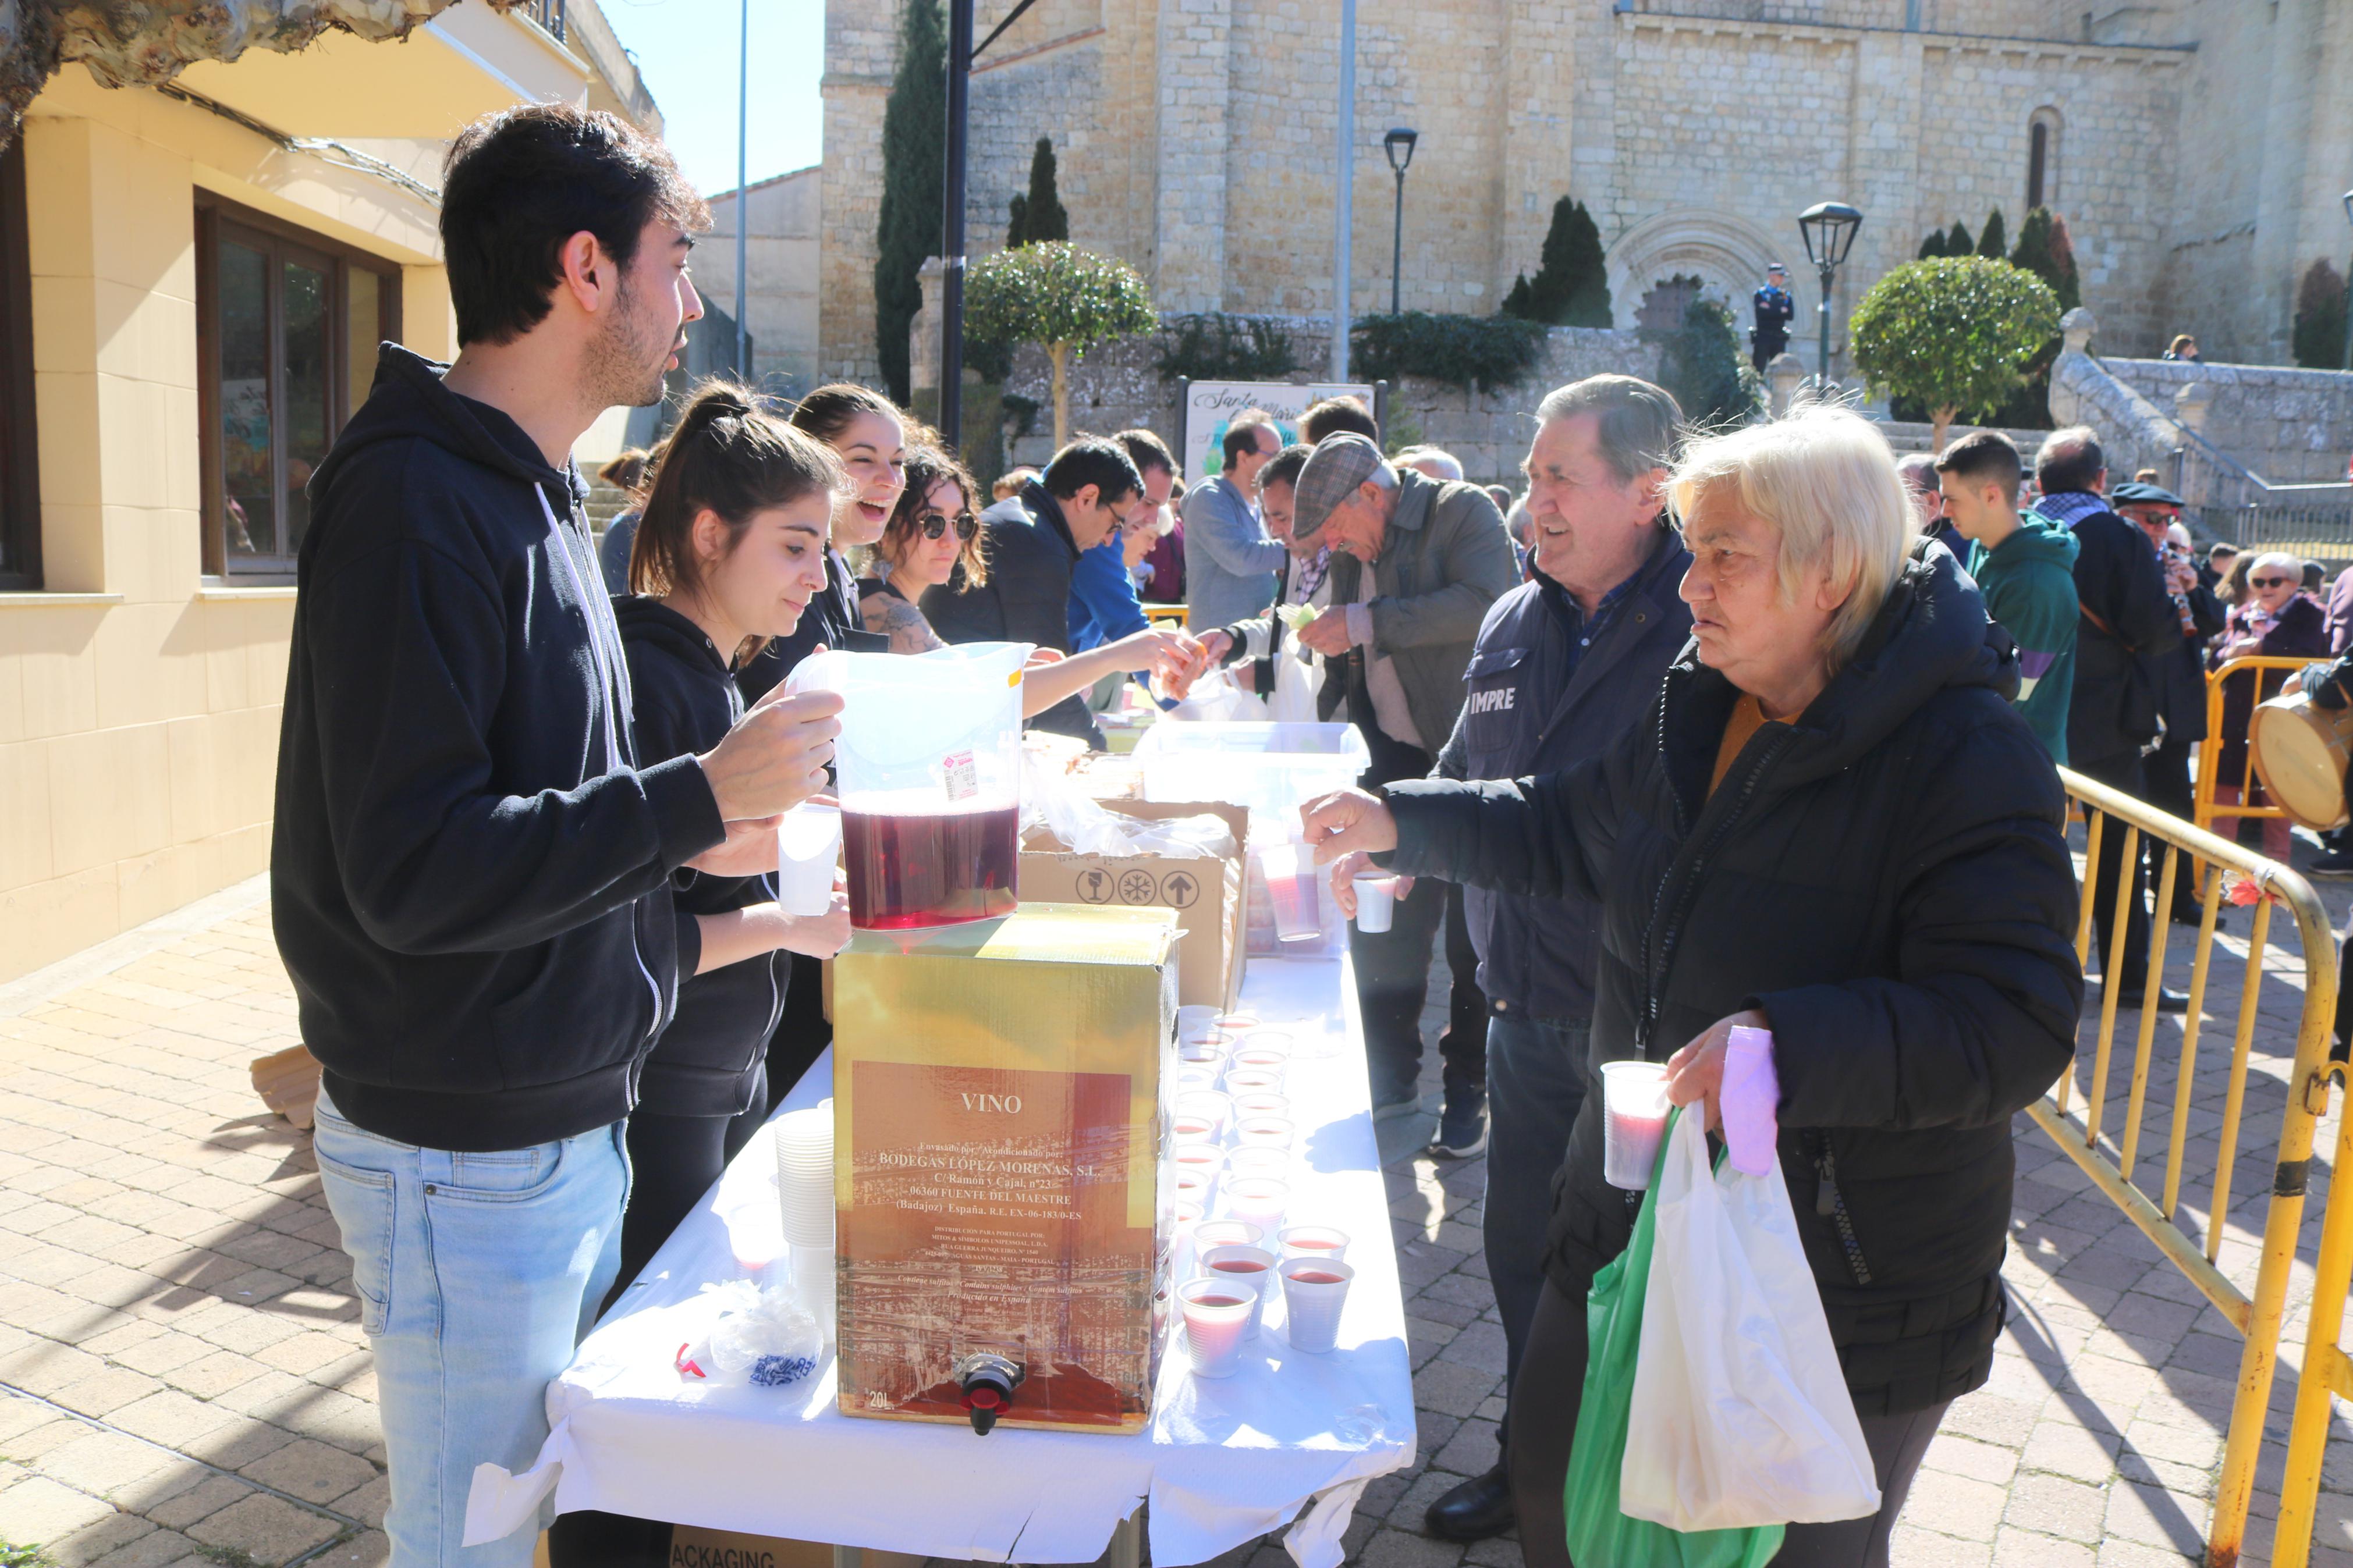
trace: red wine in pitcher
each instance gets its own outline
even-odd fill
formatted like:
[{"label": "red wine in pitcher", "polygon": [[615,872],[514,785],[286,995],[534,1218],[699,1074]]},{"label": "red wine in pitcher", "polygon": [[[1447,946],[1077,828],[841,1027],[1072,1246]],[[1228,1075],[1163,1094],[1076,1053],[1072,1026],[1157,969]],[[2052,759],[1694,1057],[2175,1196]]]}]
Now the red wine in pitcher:
[{"label": "red wine in pitcher", "polygon": [[1012,914],[1017,906],[1015,879],[1018,858],[1018,805],[959,803],[939,810],[917,814],[860,812],[845,807],[842,815],[850,922],[860,930],[893,930],[946,925]]}]

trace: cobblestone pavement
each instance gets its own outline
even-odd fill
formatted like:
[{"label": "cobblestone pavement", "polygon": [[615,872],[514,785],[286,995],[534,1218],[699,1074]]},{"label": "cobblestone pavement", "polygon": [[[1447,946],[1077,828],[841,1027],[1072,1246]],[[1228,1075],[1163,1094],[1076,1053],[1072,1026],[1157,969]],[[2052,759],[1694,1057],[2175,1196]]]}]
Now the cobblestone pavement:
[{"label": "cobblestone pavement", "polygon": [[[385,1487],[370,1368],[347,1271],[302,1134],[262,1112],[246,1080],[250,1059],[291,1042],[293,1005],[257,882],[248,884],[0,991],[0,1542],[42,1546],[64,1568],[380,1563]],[[2016,1303],[1990,1384],[1955,1405],[1928,1458],[1895,1539],[1897,1563],[2141,1566],[2192,1556],[2207,1518],[2238,1359],[2239,1337],[2031,1123],[2021,1117],[2010,1279]],[[1371,1484],[1347,1538],[1351,1560],[1370,1568],[1516,1568],[1514,1540],[1456,1548],[1419,1534],[1420,1511],[1448,1487],[1493,1463],[1504,1354],[1479,1244],[1483,1162],[1436,1163],[1401,1149],[1388,1176],[1411,1331],[1420,1445],[1415,1467]],[[2247,1128],[2219,1256],[2225,1271],[2251,1282],[2300,989],[2301,963],[2284,921],[2272,952],[2247,1079]],[[2184,1207],[2195,1229],[2209,1201],[2248,915],[2220,943],[2194,1083]],[[2244,1561],[2267,1560],[2302,1310],[2292,1318]],[[2353,1568],[2353,1451],[2338,1424],[2314,1562]],[[2162,1066],[2146,1103],[2143,1160],[2162,1159],[2172,1080]],[[1220,1568],[1272,1568],[1285,1560],[1272,1539],[1230,1552]],[[2316,1181],[2295,1294],[2307,1293],[2312,1235],[2327,1186]],[[2157,1038],[2160,1064],[2178,1057],[2180,1021],[2164,1018]],[[2109,1082],[2109,1126],[2122,1125],[2126,1070]],[[2186,933],[2176,931],[2176,984],[2187,984]],[[2348,889],[2331,883],[2323,897],[2341,918]]]}]

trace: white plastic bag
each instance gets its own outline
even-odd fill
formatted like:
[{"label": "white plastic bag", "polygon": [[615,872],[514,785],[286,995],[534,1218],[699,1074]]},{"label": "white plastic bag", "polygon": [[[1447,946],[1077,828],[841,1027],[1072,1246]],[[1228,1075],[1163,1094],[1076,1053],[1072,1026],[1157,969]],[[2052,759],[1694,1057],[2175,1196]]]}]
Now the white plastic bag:
[{"label": "white plastic bag", "polygon": [[1760,1177],[1743,1176],[1728,1164],[1712,1173],[1703,1118],[1678,1117],[1660,1173],[1653,1247],[1620,1483],[1620,1507],[1626,1514],[1682,1531],[1841,1521],[1876,1513],[1881,1501],[1874,1468],[1843,1379],[1778,1161]]}]

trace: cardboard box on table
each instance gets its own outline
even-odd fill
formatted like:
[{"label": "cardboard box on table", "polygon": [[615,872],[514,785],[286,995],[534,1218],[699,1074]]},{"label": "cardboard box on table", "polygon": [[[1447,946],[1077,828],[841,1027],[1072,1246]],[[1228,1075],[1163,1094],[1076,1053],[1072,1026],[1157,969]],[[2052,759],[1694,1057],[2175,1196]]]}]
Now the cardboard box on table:
[{"label": "cardboard box on table", "polygon": [[1111,856],[1069,852],[1043,828],[1031,833],[1019,858],[1018,889],[1021,900],[1128,908],[1165,908],[1175,911],[1180,930],[1179,1003],[1231,1010],[1238,1003],[1244,970],[1248,813],[1223,803],[1154,803],[1124,800],[1102,802],[1107,810],[1152,822],[1208,814],[1225,821],[1235,837],[1231,857],[1158,855]]},{"label": "cardboard box on table", "polygon": [[917,931],[858,932],[836,960],[835,1082],[839,1405],[845,1415],[961,1422],[968,1418],[955,1369],[970,1354],[993,1352],[1016,1361],[1026,1373],[998,1424],[1132,1433],[1145,1427],[1163,1334],[1173,1220],[1159,1194],[1177,977],[1176,915],[1167,910],[1025,903],[1002,920]]}]

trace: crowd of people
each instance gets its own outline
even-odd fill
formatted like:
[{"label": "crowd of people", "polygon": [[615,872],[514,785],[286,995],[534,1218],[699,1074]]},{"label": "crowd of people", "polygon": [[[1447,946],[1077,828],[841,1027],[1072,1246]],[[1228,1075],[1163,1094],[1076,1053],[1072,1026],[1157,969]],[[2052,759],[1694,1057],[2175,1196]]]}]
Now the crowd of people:
[{"label": "crowd of people", "polygon": [[[1231,419],[1196,483],[1152,431],[1082,437],[984,488],[936,433],[876,391],[841,383],[780,405],[726,383],[696,389],[659,447],[611,471],[633,501],[596,552],[571,446],[607,406],[655,403],[700,306],[685,265],[706,211],[659,146],[608,115],[543,104],[480,121],[453,147],[440,220],[461,353],[446,367],[386,344],[372,394],[320,470],[301,564],[272,863],[278,934],[322,1076],[315,1150],[375,1349],[392,1487],[385,1524],[399,1565],[455,1562],[475,1466],[523,1468],[546,1433],[542,1394],[586,1331],[828,1043],[817,966],[849,939],[847,910],[792,917],[774,899],[778,815],[825,791],[840,699],[788,692],[791,670],[819,647],[906,656],[976,641],[1032,644],[1021,704],[1031,726],[1102,746],[1096,711],[1132,678],[1166,705],[1218,669],[1271,716],[1353,722],[1372,766],[1304,817],[1343,908],[1367,858],[1400,876],[1390,930],[1350,932],[1375,1117],[1415,1111],[1433,947],[1451,973],[1436,1154],[1488,1155],[1483,1246],[1507,1343],[1508,1396],[1496,1463],[1430,1505],[1428,1529],[1462,1542],[1517,1530],[1531,1565],[1566,1564],[1561,1497],[1586,1362],[1585,1290],[1630,1234],[1632,1198],[1602,1180],[1599,1067],[1635,1057],[1666,1063],[1672,1099],[1713,1119],[1731,1027],[1770,1030],[1782,1168],[1885,1503],[1872,1519],[1790,1528],[1782,1563],[1876,1565],[1942,1411],[1987,1378],[2001,1322],[2012,1119],[2068,1066],[2085,982],[2072,950],[2077,903],[2059,763],[2187,816],[2188,748],[2203,738],[2205,663],[2249,651],[2326,654],[2353,633],[2353,583],[2316,602],[2302,562],[2190,553],[2178,500],[2145,476],[2113,487],[2091,430],[2053,431],[2032,462],[1992,431],[1900,466],[1875,426],[1830,405],[1725,433],[1695,433],[1664,388],[1613,374],[1560,386],[1538,401],[1518,492],[1473,484],[1441,449],[1385,453],[1375,414],[1354,398]],[[552,1535],[558,1564],[597,1561],[638,1524],[575,1512]],[[2150,913],[2136,895],[2122,940],[2137,973]],[[522,1533],[466,1560],[522,1564]],[[2100,876],[2144,879],[2108,839]],[[2249,689],[2216,743],[2242,746]],[[1154,625],[1153,604],[1185,605],[1186,630]]]}]

